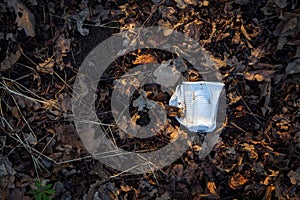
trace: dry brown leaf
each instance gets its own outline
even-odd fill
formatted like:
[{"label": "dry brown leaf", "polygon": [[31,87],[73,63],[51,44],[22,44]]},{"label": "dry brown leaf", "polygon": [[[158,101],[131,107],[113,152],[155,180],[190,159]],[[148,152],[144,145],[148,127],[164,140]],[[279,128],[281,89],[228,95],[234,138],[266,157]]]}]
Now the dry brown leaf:
[{"label": "dry brown leaf", "polygon": [[51,110],[55,109],[58,110],[59,108],[58,103],[56,99],[49,99],[49,100],[44,102],[43,108],[47,110]]},{"label": "dry brown leaf", "polygon": [[254,80],[261,81],[263,80],[263,76],[259,75],[260,74],[255,74],[247,72],[246,72],[244,76],[245,79],[250,81]]},{"label": "dry brown leaf", "polygon": [[23,29],[28,36],[35,37],[36,34],[35,29],[35,17],[26,6],[22,1],[18,0],[13,0],[15,1],[9,1],[8,4],[9,7],[13,7],[14,11],[15,9],[16,19],[16,23],[18,24],[18,28],[21,29]]},{"label": "dry brown leaf", "polygon": [[275,72],[274,70],[256,70],[258,71],[247,72],[244,74],[244,78],[247,80],[251,81],[256,80],[259,82],[263,81],[263,80],[267,81],[271,81],[271,79],[273,76]]},{"label": "dry brown leaf", "polygon": [[210,193],[212,194],[216,194],[216,187],[215,182],[208,182],[207,185],[207,187]]},{"label": "dry brown leaf", "polygon": [[277,188],[273,185],[269,185],[267,188],[265,195],[263,199],[264,200],[271,200],[272,198],[272,191],[276,189]]},{"label": "dry brown leaf", "polygon": [[216,64],[218,68],[226,67],[227,65],[228,64],[220,59],[216,58],[212,56],[211,57],[211,58]]},{"label": "dry brown leaf", "polygon": [[125,192],[128,192],[132,190],[132,187],[131,187],[127,185],[121,185],[121,190]]},{"label": "dry brown leaf", "polygon": [[133,60],[133,64],[144,64],[153,63],[157,63],[157,61],[155,57],[150,54],[147,54],[143,55],[138,55],[138,56],[134,62]]},{"label": "dry brown leaf", "polygon": [[193,6],[197,5],[197,1],[195,0],[184,0],[184,2],[190,5],[195,5]]},{"label": "dry brown leaf", "polygon": [[44,61],[46,62],[40,63],[36,66],[37,71],[48,74],[51,74],[52,75],[54,71],[53,68],[55,65],[55,61],[51,58],[49,58]]},{"label": "dry brown leaf", "polygon": [[241,26],[241,30],[243,34],[247,40],[251,41],[251,39],[246,30],[244,26],[242,24]]},{"label": "dry brown leaf", "polygon": [[295,185],[299,185],[300,187],[300,167],[295,171],[297,172],[291,171],[288,173],[288,177],[290,178],[290,182]]},{"label": "dry brown leaf", "polygon": [[64,55],[62,56],[66,56],[65,54],[69,52],[71,47],[71,39],[65,39],[65,36],[64,35],[60,35],[57,40],[56,43],[56,48],[60,50],[60,52]]},{"label": "dry brown leaf", "polygon": [[229,97],[230,101],[229,105],[231,105],[237,102],[243,98],[235,93],[232,92],[228,94],[228,99]]},{"label": "dry brown leaf", "polygon": [[242,175],[238,173],[234,175],[233,175],[230,180],[229,185],[232,189],[237,189],[241,186],[245,184],[247,181],[247,179]]},{"label": "dry brown leaf", "polygon": [[205,0],[204,0],[202,4],[204,6],[208,6],[209,5],[209,1]]}]

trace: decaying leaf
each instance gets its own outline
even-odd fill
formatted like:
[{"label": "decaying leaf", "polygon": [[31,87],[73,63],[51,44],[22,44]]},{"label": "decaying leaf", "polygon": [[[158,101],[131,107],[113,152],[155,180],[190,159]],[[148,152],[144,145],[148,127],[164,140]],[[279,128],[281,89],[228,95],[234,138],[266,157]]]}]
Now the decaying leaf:
[{"label": "decaying leaf", "polygon": [[134,107],[138,107],[138,110],[141,111],[144,109],[150,109],[156,106],[157,104],[157,103],[153,101],[146,98],[146,95],[144,91],[142,96],[141,94],[137,99],[133,101],[133,105]]},{"label": "decaying leaf", "polygon": [[1,67],[0,69],[2,70],[6,70],[10,68],[17,62],[21,55],[21,53],[18,49],[14,54],[14,52],[10,52],[6,57],[1,63]]},{"label": "decaying leaf", "polygon": [[[163,62],[154,72],[153,74],[157,83],[165,86],[166,87],[174,86],[179,79],[181,75],[176,69],[175,66],[171,66],[169,65],[170,63],[168,60],[167,62]],[[173,78],[170,78],[171,77]]]},{"label": "decaying leaf", "polygon": [[277,49],[279,50],[283,49],[284,45],[287,44],[287,38],[284,36],[280,36],[282,37],[279,37],[277,45]]},{"label": "decaying leaf", "polygon": [[275,0],[268,0],[265,6],[266,7],[261,8],[261,10],[264,14],[265,15],[267,16],[272,14],[273,12],[273,6],[275,2],[273,1]]},{"label": "decaying leaf", "polygon": [[56,43],[56,48],[60,49],[60,52],[63,54],[65,54],[69,52],[71,45],[71,39],[66,39],[64,35],[60,35],[57,40]]},{"label": "decaying leaf", "polygon": [[16,23],[18,24],[18,28],[21,30],[23,29],[25,32],[27,36],[35,37],[36,34],[35,29],[35,17],[25,5],[22,1],[18,0],[8,0],[7,3],[8,3],[8,7],[12,7],[14,9],[16,16]]},{"label": "decaying leaf", "polygon": [[86,19],[90,13],[88,8],[86,8],[84,9],[78,13],[71,16],[71,19],[74,19],[76,21],[77,27],[78,32],[82,35],[85,36],[89,34],[89,30],[87,28],[83,28],[83,23]]},{"label": "decaying leaf", "polygon": [[30,144],[36,145],[38,143],[37,139],[33,134],[29,133],[25,133],[26,140],[25,138],[25,140]]},{"label": "decaying leaf", "polygon": [[290,177],[290,181],[292,184],[300,186],[300,166],[296,171],[296,172],[294,171],[290,171],[288,174],[289,179]]},{"label": "decaying leaf", "polygon": [[300,73],[300,59],[298,59],[294,61],[290,63],[289,63],[285,70],[286,73],[289,74],[293,74]]},{"label": "decaying leaf", "polygon": [[201,24],[203,23],[197,20],[194,20],[194,21],[184,26],[184,31],[185,35],[189,36],[190,37],[191,37],[196,40],[196,41],[200,39],[201,31]]},{"label": "decaying leaf", "polygon": [[278,7],[283,9],[284,8],[287,6],[287,0],[275,0],[275,2]]},{"label": "decaying leaf", "polygon": [[16,172],[15,171],[13,167],[11,162],[9,161],[7,156],[4,156],[0,155],[0,186],[4,188],[10,188],[14,187],[15,177]]},{"label": "decaying leaf", "polygon": [[251,0],[235,0],[235,4],[236,3],[240,5],[246,5],[251,2],[249,1]]},{"label": "decaying leaf", "polygon": [[295,36],[299,33],[300,29],[300,14],[296,12],[285,12],[283,16],[282,17],[282,21],[278,24],[274,33],[275,36]]}]

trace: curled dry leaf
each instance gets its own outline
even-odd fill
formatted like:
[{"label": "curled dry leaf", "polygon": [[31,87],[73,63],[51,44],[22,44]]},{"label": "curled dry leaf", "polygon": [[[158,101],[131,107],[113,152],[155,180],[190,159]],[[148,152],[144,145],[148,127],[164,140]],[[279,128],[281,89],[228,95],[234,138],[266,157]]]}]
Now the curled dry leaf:
[{"label": "curled dry leaf", "polygon": [[131,187],[127,185],[121,185],[121,190],[125,192],[128,192],[132,190],[132,187]]},{"label": "curled dry leaf", "polygon": [[233,175],[230,180],[229,185],[232,189],[237,189],[239,188],[247,182],[247,180],[244,176],[239,173],[238,173],[234,175]]},{"label": "curled dry leaf", "polygon": [[243,34],[247,40],[251,41],[251,39],[244,26],[242,24],[241,26],[241,30]]},{"label": "curled dry leaf", "polygon": [[133,64],[144,64],[153,63],[157,63],[157,61],[155,57],[150,54],[146,54],[144,55],[138,55],[138,58],[137,56],[136,60],[133,61]]},{"label": "curled dry leaf", "polygon": [[71,19],[75,20],[76,22],[78,32],[82,35],[85,36],[89,34],[89,30],[85,28],[83,28],[83,22],[86,20],[90,13],[88,8],[86,8],[84,9],[78,13],[71,16]]},{"label": "curled dry leaf", "polygon": [[53,68],[55,65],[55,61],[51,58],[49,58],[44,61],[46,62],[40,63],[36,66],[37,71],[48,74],[53,74],[54,71]]},{"label": "curled dry leaf", "polygon": [[242,97],[238,95],[234,92],[230,92],[228,95],[228,97],[230,100],[229,106],[230,105],[237,103],[240,99],[241,101]]},{"label": "curled dry leaf", "polygon": [[290,181],[292,184],[300,186],[300,167],[295,171],[297,172],[291,171],[288,173],[288,177],[290,178]]},{"label": "curled dry leaf", "polygon": [[216,194],[216,187],[215,182],[208,182],[207,185],[207,187],[210,193],[212,194]]},{"label": "curled dry leaf", "polygon": [[244,78],[247,80],[251,81],[255,80],[259,82],[263,81],[263,80],[267,81],[271,81],[271,79],[273,76],[275,72],[274,70],[256,70],[258,71],[247,72],[244,74]]},{"label": "curled dry leaf", "polygon": [[245,79],[252,81],[252,80],[256,80],[260,82],[264,80],[264,77],[260,74],[255,74],[247,72],[244,77],[245,77]]}]

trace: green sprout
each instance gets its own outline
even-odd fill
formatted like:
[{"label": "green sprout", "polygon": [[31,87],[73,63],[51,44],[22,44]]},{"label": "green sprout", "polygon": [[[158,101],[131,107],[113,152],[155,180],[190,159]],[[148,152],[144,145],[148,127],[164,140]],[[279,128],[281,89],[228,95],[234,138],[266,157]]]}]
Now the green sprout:
[{"label": "green sprout", "polygon": [[36,185],[37,189],[35,190],[30,190],[30,193],[32,193],[34,197],[35,200],[50,200],[52,199],[48,196],[54,194],[56,190],[52,189],[51,190],[52,184],[42,184],[41,182],[37,181],[35,181],[34,184]]}]

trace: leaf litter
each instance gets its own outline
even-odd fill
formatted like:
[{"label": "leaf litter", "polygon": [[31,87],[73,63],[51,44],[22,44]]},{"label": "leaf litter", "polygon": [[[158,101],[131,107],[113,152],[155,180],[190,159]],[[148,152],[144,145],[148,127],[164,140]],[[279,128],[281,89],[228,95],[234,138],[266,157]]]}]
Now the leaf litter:
[{"label": "leaf litter", "polygon": [[[0,4],[0,46],[1,77],[0,168],[2,199],[29,199],[33,196],[28,192],[36,177],[43,181],[48,180],[54,184],[56,192],[53,197],[59,199],[229,199],[297,199],[299,195],[299,155],[300,151],[299,96],[299,16],[299,1],[273,0],[253,2],[248,0],[222,1],[211,0],[141,1],[117,2],[113,1],[52,1],[46,2],[13,0]],[[227,95],[227,120],[220,139],[209,155],[202,159],[198,159],[198,152],[205,147],[204,137],[200,135],[196,142],[175,162],[161,170],[142,175],[134,175],[120,174],[97,161],[92,159],[80,140],[72,123],[70,100],[72,96],[72,86],[78,68],[84,56],[106,35],[125,30],[133,31],[136,26],[150,26],[158,24],[171,30],[164,32],[165,38],[151,38],[153,45],[167,43],[172,30],[180,31],[198,41],[211,55],[223,76]],[[182,134],[174,117],[181,114],[180,109],[166,105],[173,91],[165,91],[157,85],[148,85],[139,89],[144,95],[132,98],[132,119],[137,123],[147,123],[147,111],[153,104],[158,104],[167,110],[168,118],[164,131],[148,130],[157,134],[152,141],[136,141],[113,125],[106,128],[118,145],[127,150],[154,150],[162,147]],[[128,55],[123,62],[115,63],[115,70],[107,71],[100,86],[97,104],[100,119],[109,122],[109,110],[107,106],[113,84],[109,81],[117,78],[133,66],[154,63],[158,66],[154,74],[161,84],[174,85],[177,80],[168,80],[168,76],[178,77],[178,66],[188,64],[167,53],[141,50]],[[194,80],[198,80],[199,74],[191,70],[184,75]],[[129,88],[135,86],[130,77],[122,83]],[[93,130],[86,130],[86,137],[94,136]],[[124,46],[137,44],[129,44],[130,39],[124,38]],[[127,120],[122,118],[121,125],[127,128]],[[102,28],[113,29],[110,33]]]}]

